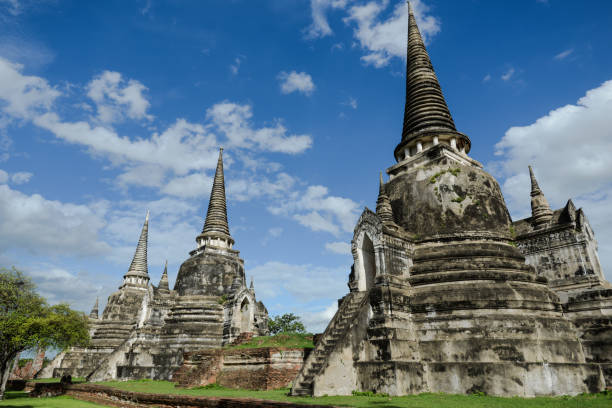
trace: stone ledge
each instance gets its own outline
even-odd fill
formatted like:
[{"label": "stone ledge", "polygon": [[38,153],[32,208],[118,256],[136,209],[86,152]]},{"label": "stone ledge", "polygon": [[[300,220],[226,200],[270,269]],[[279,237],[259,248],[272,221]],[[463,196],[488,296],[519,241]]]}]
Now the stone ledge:
[{"label": "stone ledge", "polygon": [[198,407],[221,408],[238,407],[301,408],[306,406],[314,408],[336,408],[329,405],[309,405],[277,401],[248,398],[214,397],[164,394],[141,393],[121,390],[101,385],[87,384],[66,385],[59,383],[35,383],[29,382],[28,386],[38,389],[44,396],[68,395],[78,399],[95,402],[117,407],[148,407],[153,406],[161,408],[171,408],[178,407],[185,408]]}]

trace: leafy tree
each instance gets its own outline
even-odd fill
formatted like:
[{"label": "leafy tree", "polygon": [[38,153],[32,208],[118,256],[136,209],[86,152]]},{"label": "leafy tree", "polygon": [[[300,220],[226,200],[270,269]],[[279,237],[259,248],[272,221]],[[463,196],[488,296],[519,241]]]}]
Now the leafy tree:
[{"label": "leafy tree", "polygon": [[305,333],[305,328],[299,317],[291,313],[286,313],[281,316],[277,316],[268,319],[268,327],[271,335],[282,333]]},{"label": "leafy tree", "polygon": [[35,287],[31,280],[13,267],[12,269],[0,268],[0,401],[4,396],[4,390],[15,359],[19,353],[30,348],[41,347],[54,347],[60,349],[65,349],[72,346],[85,346],[89,343],[88,324],[88,319],[83,313],[71,310],[67,304],[61,304],[49,306],[44,299],[35,292]]}]

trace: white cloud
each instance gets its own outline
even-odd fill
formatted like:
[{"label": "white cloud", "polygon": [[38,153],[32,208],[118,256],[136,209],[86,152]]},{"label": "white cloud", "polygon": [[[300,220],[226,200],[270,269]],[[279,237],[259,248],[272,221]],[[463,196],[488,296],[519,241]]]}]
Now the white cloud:
[{"label": "white cloud", "polygon": [[[348,15],[344,20],[347,25],[355,24],[354,36],[361,47],[366,53],[362,58],[363,62],[379,68],[387,65],[392,57],[405,59],[406,55],[407,21],[408,8],[404,1],[397,2],[390,16],[385,19],[383,15],[389,5],[389,0],[382,1],[371,1],[364,4],[352,6],[348,11]],[[412,5],[419,29],[426,44],[436,34],[440,31],[440,23],[438,19],[430,15],[426,15],[429,8],[421,0],[412,0]]]},{"label": "white cloud", "polygon": [[106,124],[110,124],[124,120],[126,117],[132,119],[143,119],[152,120],[153,116],[146,114],[150,104],[143,94],[147,89],[143,84],[138,81],[131,79],[126,82],[119,72],[105,71],[96,77],[87,85],[88,95],[96,104],[98,116],[97,117],[100,122]]},{"label": "white cloud", "polygon": [[329,242],[325,244],[325,249],[330,252],[332,253],[346,255],[350,255],[351,253],[351,246],[348,242],[344,242],[340,241],[341,242]]},{"label": "white cloud", "polygon": [[207,117],[228,140],[230,146],[293,154],[300,153],[312,146],[312,138],[308,135],[288,135],[287,130],[278,120],[273,127],[264,127],[257,129],[252,127],[251,120],[253,115],[251,105],[240,105],[227,101],[216,104],[211,108],[207,110]]},{"label": "white cloud", "polygon": [[32,173],[28,172],[16,172],[11,175],[11,179],[12,183],[17,184],[23,184],[29,182],[30,178],[34,175]]},{"label": "white cloud", "polygon": [[[596,232],[601,248],[612,248],[612,226],[603,208],[612,197],[612,162],[609,158],[609,154],[612,150],[612,140],[610,136],[612,104],[612,79],[595,88],[590,90],[574,104],[569,104],[551,111],[528,126],[514,127],[510,128],[496,145],[498,160],[490,165],[504,178],[503,190],[510,209],[516,219],[529,215],[529,179],[526,166],[532,164],[541,187],[552,206],[560,208],[569,198],[573,198],[576,204],[582,205]],[[601,250],[600,254],[605,270],[612,271],[612,250],[605,251]]]},{"label": "white cloud", "polygon": [[350,271],[350,267],[330,268],[307,264],[296,265],[272,261],[250,269],[248,273],[254,277],[258,297],[270,299],[287,293],[294,297],[300,302],[307,302],[324,298],[333,299],[338,298],[347,292],[346,282]]},{"label": "white cloud", "polygon": [[45,113],[35,118],[34,123],[40,127],[49,131],[58,138],[70,143],[83,145],[91,149],[92,154],[106,156],[115,164],[123,164],[129,162],[136,162],[160,165],[179,174],[184,174],[191,170],[205,168],[214,168],[216,161],[216,152],[217,144],[214,136],[208,135],[202,125],[189,123],[183,119],[179,119],[161,134],[154,133],[149,139],[132,139],[120,136],[112,130],[101,126],[93,127],[87,122],[63,122],[56,113]]},{"label": "white cloud", "polygon": [[572,49],[568,49],[563,51],[556,55],[554,57],[555,60],[562,60],[566,58],[572,54],[574,50],[573,47]]},{"label": "white cloud", "polygon": [[4,4],[9,12],[11,14],[15,16],[20,14],[22,11],[22,6],[20,0],[0,0],[0,6]]},{"label": "white cloud", "polygon": [[0,183],[4,183],[8,182],[9,178],[9,174],[5,171],[1,169],[0,170]]},{"label": "white cloud", "polygon": [[181,197],[197,197],[208,196],[210,193],[212,185],[212,178],[202,173],[196,172],[186,176],[176,177],[170,180],[162,189],[163,193]]},{"label": "white cloud", "polygon": [[50,108],[56,98],[60,96],[60,92],[50,86],[46,80],[35,76],[29,76],[21,74],[22,65],[13,63],[0,57],[0,99],[4,100],[5,104],[1,106],[2,111],[7,114],[22,119],[30,119],[39,112]]},{"label": "white cloud", "polygon": [[[0,122],[16,118],[30,119],[35,125],[50,132],[57,138],[69,143],[86,147],[91,155],[108,159],[114,167],[118,167],[123,171],[117,178],[118,187],[125,188],[131,185],[158,188],[161,193],[184,197],[195,197],[207,194],[209,182],[205,171],[215,169],[219,144],[245,151],[238,156],[245,159],[244,165],[248,167],[248,162],[261,162],[261,157],[252,158],[248,150],[257,152],[268,151],[293,154],[300,153],[311,147],[313,139],[308,135],[290,134],[280,120],[276,120],[272,126],[256,127],[251,123],[253,116],[251,105],[242,105],[225,101],[214,105],[207,110],[206,124],[190,123],[183,119],[179,119],[165,130],[143,138],[122,136],[110,127],[92,124],[88,121],[64,121],[52,108],[53,101],[61,95],[42,78],[22,75],[22,66],[0,59],[0,100],[5,102],[0,108],[5,114],[4,119],[0,115]],[[147,113],[149,103],[143,96],[144,86],[135,80],[125,81],[119,73],[106,71],[88,84],[88,95],[97,105],[98,115],[106,124],[118,120],[117,114],[133,120],[152,119]],[[280,176],[276,181],[260,181],[241,187],[237,182],[234,190],[238,196],[259,195],[269,190],[287,186],[290,176]],[[252,171],[244,180],[257,179]],[[19,180],[25,181],[23,174]],[[72,104],[73,108],[82,109]]]},{"label": "white cloud", "polygon": [[342,105],[351,107],[353,109],[357,109],[358,105],[358,102],[356,98],[352,97],[349,96],[347,100],[344,102],[342,102]]},{"label": "white cloud", "polygon": [[338,308],[337,301],[335,301],[323,308],[317,311],[310,311],[301,313],[303,322],[308,331],[314,333],[322,333],[325,329],[335,314]]},{"label": "white cloud", "polygon": [[485,82],[487,82],[491,80],[491,76],[490,74],[486,74],[482,81]]},{"label": "white cloud", "polygon": [[275,228],[271,228],[268,230],[268,234],[272,237],[276,238],[280,236],[282,234],[283,230],[283,228],[277,227],[273,227]]},{"label": "white cloud", "polygon": [[94,304],[96,297],[98,296],[102,297],[101,301],[118,287],[119,282],[113,282],[106,279],[100,279],[101,275],[93,276],[85,272],[77,273],[72,273],[65,269],[48,263],[37,264],[37,265],[24,267],[23,270],[27,275],[31,277],[37,288],[37,292],[42,296],[51,304],[63,302],[69,303],[72,308],[89,313]]},{"label": "white cloud", "polygon": [[14,249],[23,249],[35,254],[48,254],[55,255],[66,254],[80,256],[107,253],[110,249],[109,245],[99,240],[100,233],[105,224],[104,219],[104,213],[98,206],[97,211],[87,206],[48,200],[38,194],[26,195],[3,184],[0,188],[0,246],[3,250]]},{"label": "white cloud", "polygon": [[501,75],[501,79],[504,81],[508,81],[512,78],[515,73],[515,69],[512,67],[510,67],[506,72]]},{"label": "white cloud", "polygon": [[269,210],[276,215],[285,215],[290,216],[304,226],[314,231],[325,231],[337,236],[342,232],[351,232],[358,217],[358,204],[350,199],[328,195],[328,189],[323,186],[317,185],[308,187],[305,192],[293,192],[286,197],[279,205],[269,207]]},{"label": "white cloud", "polygon": [[288,73],[283,71],[278,74],[277,78],[280,82],[280,86],[282,94],[288,94],[294,92],[300,92],[306,95],[311,95],[315,88],[311,75],[304,72],[300,72],[292,71]]},{"label": "white cloud", "polygon": [[340,9],[345,7],[350,0],[311,0],[311,6],[312,24],[307,28],[305,33],[307,38],[311,39],[325,37],[334,33],[328,23],[326,14],[329,9]]},{"label": "white cloud", "polygon": [[230,66],[229,68],[232,75],[237,75],[239,72],[240,67],[242,63],[246,58],[245,56],[241,55],[240,55],[236,57],[235,58],[233,62]]},{"label": "white cloud", "polygon": [[233,177],[227,181],[227,194],[229,199],[239,201],[246,201],[262,197],[279,197],[293,190],[298,181],[297,179],[284,172],[279,172],[272,178],[259,174],[251,174],[243,173],[238,175],[239,177]]}]

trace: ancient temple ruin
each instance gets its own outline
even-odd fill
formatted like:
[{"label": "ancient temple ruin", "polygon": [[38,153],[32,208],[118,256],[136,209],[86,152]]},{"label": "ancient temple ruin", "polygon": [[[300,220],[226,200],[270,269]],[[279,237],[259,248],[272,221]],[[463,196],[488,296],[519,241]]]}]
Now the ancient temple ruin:
[{"label": "ancient temple ruin", "polygon": [[202,232],[196,238],[196,249],[190,252],[190,256],[180,267],[173,291],[169,289],[167,263],[158,286],[151,285],[148,273],[147,252],[149,213],[146,217],[132,262],[118,290],[110,295],[102,316],[98,317],[98,300],[90,315],[92,342],[88,348],[73,348],[57,356],[50,365],[41,372],[38,377],[57,377],[66,374],[87,378],[93,381],[116,379],[171,379],[174,372],[181,365],[184,352],[219,347],[232,341],[242,333],[267,334],[267,311],[263,303],[257,301],[252,283],[247,287],[243,261],[239,256],[239,251],[233,248],[234,240],[230,235],[227,214],[222,153],[221,148],[214,179],[208,209]]},{"label": "ancient temple ruin", "polygon": [[599,391],[612,384],[612,290],[601,274],[592,231],[581,210],[576,210],[570,202],[563,210],[551,211],[535,181],[532,196],[533,217],[513,223],[496,179],[484,171],[482,165],[468,155],[471,145],[469,137],[457,131],[413,15],[409,7],[405,109],[402,136],[394,152],[397,163],[388,168],[389,181],[381,180],[375,213],[366,208],[355,227],[352,245],[354,263],[349,276],[349,293],[339,301],[339,308],[293,384],[292,395],[347,395],[354,390],[381,392],[398,395],[426,392],[463,393],[483,392],[491,395],[512,396],[560,395]]},{"label": "ancient temple ruin", "polygon": [[581,293],[588,289],[604,288],[611,289],[612,285],[605,280],[598,256],[598,248],[594,233],[586,216],[582,209],[576,209],[571,198],[563,208],[552,211],[535,177],[533,170],[529,165],[529,170],[531,182],[531,199],[532,217],[513,222],[514,231],[516,242],[520,250],[525,256],[528,264],[535,265],[539,275],[544,276],[548,281],[549,286],[565,301],[572,295]]}]

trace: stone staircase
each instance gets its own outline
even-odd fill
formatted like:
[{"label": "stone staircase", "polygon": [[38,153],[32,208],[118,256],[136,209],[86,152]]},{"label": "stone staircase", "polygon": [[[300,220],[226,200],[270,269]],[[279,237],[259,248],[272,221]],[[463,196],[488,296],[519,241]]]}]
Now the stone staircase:
[{"label": "stone staircase", "polygon": [[313,386],[315,377],[319,374],[324,367],[329,356],[336,347],[337,343],[346,335],[356,317],[359,310],[367,298],[367,292],[350,292],[342,301],[337,311],[317,344],[306,360],[301,370],[293,383],[291,395],[296,396],[311,396],[313,392]]}]

